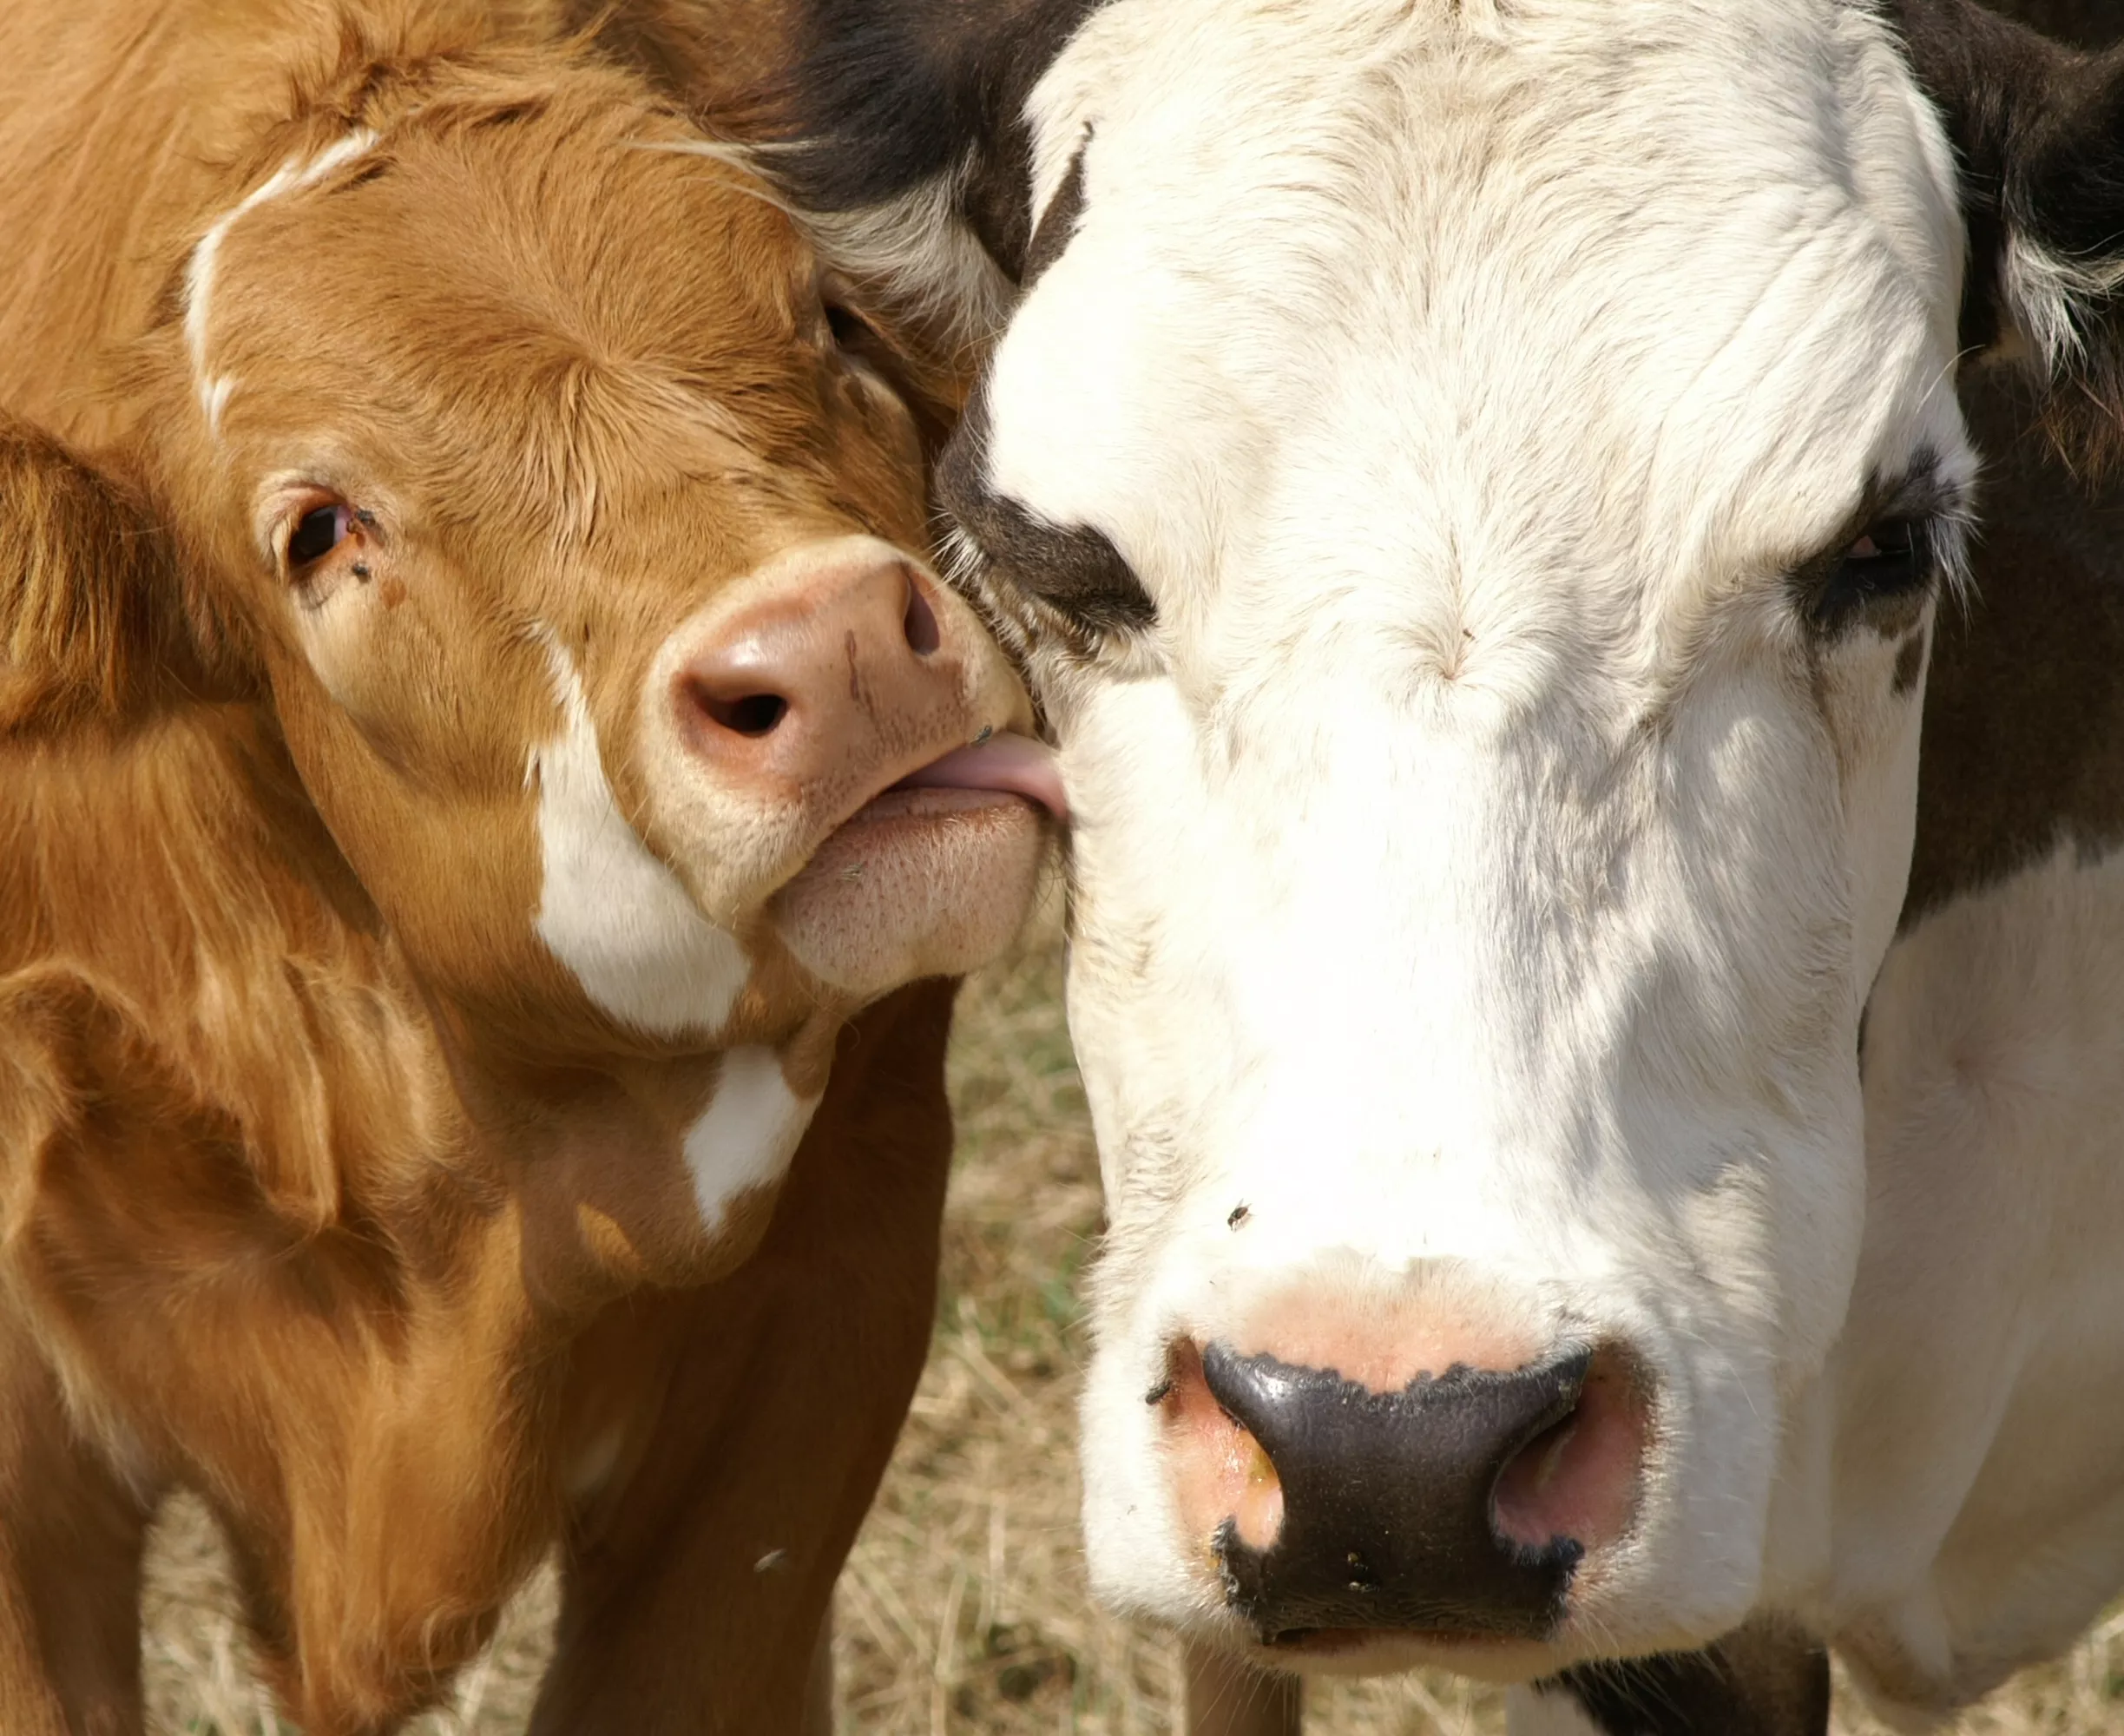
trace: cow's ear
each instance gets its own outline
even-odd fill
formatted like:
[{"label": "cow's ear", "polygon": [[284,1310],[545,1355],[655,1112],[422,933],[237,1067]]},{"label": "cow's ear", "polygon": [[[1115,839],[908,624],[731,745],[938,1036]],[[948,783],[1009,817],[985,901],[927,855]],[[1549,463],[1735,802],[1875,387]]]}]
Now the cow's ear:
[{"label": "cow's ear", "polygon": [[1942,113],[1957,159],[1969,253],[1963,311],[1963,339],[1969,351],[2031,365],[2049,383],[2053,431],[2087,455],[2115,457],[2124,447],[2124,49],[2081,53],[1969,0],[1900,0],[1900,20],[1917,80]]},{"label": "cow's ear", "polygon": [[48,732],[93,715],[119,720],[191,694],[217,694],[229,684],[222,657],[209,653],[204,611],[187,591],[170,542],[141,493],[77,457],[52,437],[16,419],[0,417],[0,734]]},{"label": "cow's ear", "polygon": [[963,348],[983,346],[998,332],[1024,273],[1032,238],[1033,140],[1024,114],[1034,89],[1101,0],[808,0],[797,10],[799,56],[766,102],[765,123],[740,134],[774,140],[769,161],[777,178],[809,217],[828,258],[890,291]]}]

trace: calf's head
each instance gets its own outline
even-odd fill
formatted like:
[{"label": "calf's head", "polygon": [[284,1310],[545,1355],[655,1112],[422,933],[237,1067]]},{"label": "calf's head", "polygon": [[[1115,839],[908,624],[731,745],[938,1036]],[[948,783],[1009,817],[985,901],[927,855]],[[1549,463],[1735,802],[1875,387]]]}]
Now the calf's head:
[{"label": "calf's head", "polygon": [[[1862,1226],[1860,1016],[1904,896],[1930,633],[1952,591],[1979,474],[1954,391],[1966,354],[2015,351],[2088,378],[2123,224],[2114,76],[1957,3],[1309,1],[1300,5],[1117,1],[1036,9],[987,41],[920,4],[887,9],[904,43],[903,102],[964,128],[824,131],[794,179],[904,273],[963,285],[970,240],[1016,279],[985,374],[941,475],[970,589],[1006,628],[1058,733],[1075,813],[1069,1010],[1099,1134],[1110,1212],[1085,1420],[1090,1562],[1105,1596],[1284,1661],[1383,1665],[1424,1657],[1505,1675],[1704,1641],[1794,1571],[1772,1496],[1819,1472],[1802,1410],[1845,1311]],[[825,9],[813,96],[891,56]]]},{"label": "calf's head", "polygon": [[716,160],[616,72],[489,58],[472,67],[341,68],[284,128],[234,202],[179,239],[164,321],[128,362],[143,464],[201,587],[218,655],[268,689],[295,766],[369,896],[430,984],[504,1022],[533,1049],[773,1041],[822,1006],[850,1006],[917,976],[965,969],[1015,927],[1039,855],[1038,773],[1023,689],[973,618],[925,566],[923,459],[907,411],[883,379],[838,343],[814,255],[761,185]]},{"label": "calf's head", "polygon": [[[720,161],[621,74],[551,54],[483,53],[343,68],[311,93],[225,206],[179,228],[161,322],[123,357],[121,401],[140,411],[118,468],[140,472],[144,507],[30,433],[0,442],[10,479],[0,635],[0,734],[150,730],[203,699],[260,707],[333,846],[321,879],[349,921],[388,937],[450,1042],[464,1095],[570,1156],[529,1169],[541,1282],[557,1296],[596,1298],[611,1272],[694,1282],[746,1251],[765,1214],[737,1208],[781,1177],[821,1094],[837,1029],[854,1008],[908,981],[978,963],[1016,929],[1039,868],[1051,776],[1023,687],[983,629],[925,563],[924,457],[907,411],[883,378],[838,342],[814,253],[763,185]],[[197,1023],[227,1016],[202,965]],[[324,1186],[290,1208],[330,1213],[341,1196]]]}]

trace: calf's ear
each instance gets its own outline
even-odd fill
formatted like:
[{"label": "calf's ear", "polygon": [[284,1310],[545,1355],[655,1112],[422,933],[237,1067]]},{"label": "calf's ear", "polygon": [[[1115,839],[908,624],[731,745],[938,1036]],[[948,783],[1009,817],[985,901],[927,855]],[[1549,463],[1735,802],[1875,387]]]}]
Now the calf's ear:
[{"label": "calf's ear", "polygon": [[2048,385],[2047,419],[2069,457],[2114,459],[2124,455],[2124,49],[2082,53],[1969,0],[1897,0],[1894,7],[1918,82],[1940,111],[1956,155],[1969,253],[1962,318],[1963,344],[1973,352],[2022,362],[2038,372]]},{"label": "calf's ear", "polygon": [[192,694],[218,694],[230,685],[219,659],[206,654],[205,611],[187,593],[171,542],[138,492],[83,461],[53,437],[15,418],[0,416],[0,735],[50,732],[87,717],[122,720]]}]

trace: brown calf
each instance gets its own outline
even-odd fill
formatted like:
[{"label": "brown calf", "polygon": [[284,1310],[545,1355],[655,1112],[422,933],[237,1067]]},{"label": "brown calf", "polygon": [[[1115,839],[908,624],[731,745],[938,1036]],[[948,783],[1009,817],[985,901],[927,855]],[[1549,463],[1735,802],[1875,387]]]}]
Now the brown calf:
[{"label": "brown calf", "polygon": [[0,1722],[10,1735],[139,1730],[137,1581],[143,1527],[170,1486],[201,1489],[227,1525],[271,1680],[310,1735],[385,1730],[441,1691],[529,1567],[558,1539],[566,1565],[560,1649],[537,1718],[546,1731],[797,1730],[833,1578],[887,1456],[925,1347],[949,1126],[940,1082],[948,987],[1014,929],[1039,865],[1049,787],[1021,691],[969,615],[922,567],[921,456],[907,411],[835,342],[814,259],[779,209],[635,77],[598,60],[539,9],[392,0],[21,0],[0,23]]}]

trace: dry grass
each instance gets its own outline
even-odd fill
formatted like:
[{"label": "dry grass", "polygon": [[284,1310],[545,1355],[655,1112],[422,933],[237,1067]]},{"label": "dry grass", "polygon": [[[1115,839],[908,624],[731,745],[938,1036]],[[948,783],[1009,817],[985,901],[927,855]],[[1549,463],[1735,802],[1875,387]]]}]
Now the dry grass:
[{"label": "dry grass", "polygon": [[[948,1220],[943,1303],[930,1365],[884,1490],[841,1581],[837,1640],[841,1729],[865,1736],[1158,1736],[1177,1729],[1178,1660],[1165,1638],[1098,1615],[1084,1596],[1072,1447],[1077,1372],[1085,1351],[1075,1287],[1100,1220],[1096,1166],[1059,1006],[1059,943],[1052,913],[1016,955],[968,987],[952,1069],[962,1149]],[[179,1504],[161,1527],[148,1608],[148,1670],[153,1708],[165,1730],[226,1736],[286,1732],[247,1674],[211,1529],[195,1506]],[[2057,1666],[2031,1673],[1956,1726],[1971,1736],[2124,1736],[2124,1620],[2120,1618]],[[1308,1728],[1349,1736],[1485,1736],[1503,1729],[1496,1696],[1442,1677],[1334,1686],[1315,1694]],[[536,1686],[553,1597],[543,1581],[521,1598],[492,1654],[462,1681],[456,1706],[421,1720],[420,1736],[498,1736],[521,1728]],[[1878,1726],[1847,1710],[1838,1720],[1842,1736],[1879,1736]]]}]

